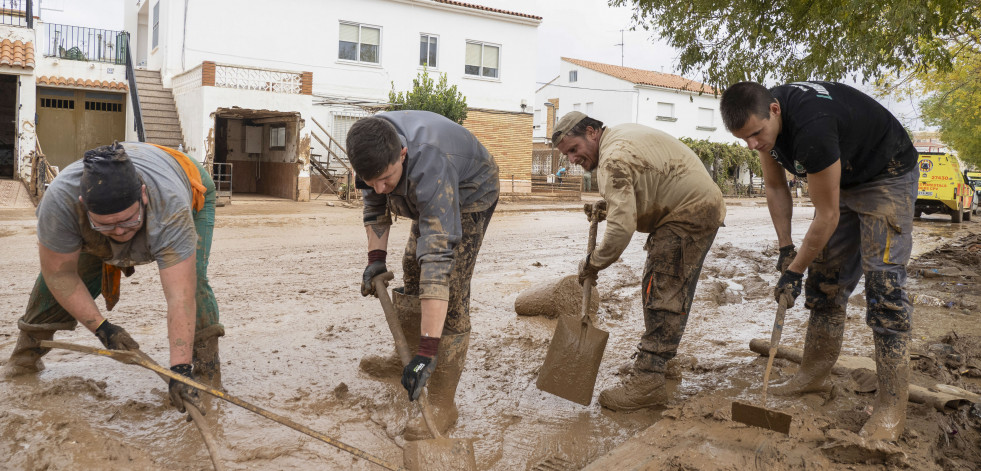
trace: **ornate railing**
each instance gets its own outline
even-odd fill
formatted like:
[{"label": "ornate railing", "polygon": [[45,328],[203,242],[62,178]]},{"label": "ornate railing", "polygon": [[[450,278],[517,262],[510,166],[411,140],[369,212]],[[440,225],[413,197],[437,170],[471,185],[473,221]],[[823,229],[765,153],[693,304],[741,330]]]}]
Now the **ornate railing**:
[{"label": "ornate railing", "polygon": [[215,64],[215,82],[214,86],[227,88],[264,91],[293,94],[301,94],[302,73],[286,71],[281,71],[266,69],[261,69],[239,66]]},{"label": "ornate railing", "polygon": [[202,81],[202,65],[199,64],[193,68],[173,77],[172,80],[172,92],[175,97],[185,94],[201,87]]},{"label": "ornate railing", "polygon": [[45,23],[44,28],[44,57],[56,57],[60,59],[112,63],[121,65],[125,64],[128,51],[128,34],[122,31],[99,29],[75,26]]},{"label": "ornate railing", "polygon": [[22,26],[33,29],[33,0],[0,0],[0,24],[16,26]]}]

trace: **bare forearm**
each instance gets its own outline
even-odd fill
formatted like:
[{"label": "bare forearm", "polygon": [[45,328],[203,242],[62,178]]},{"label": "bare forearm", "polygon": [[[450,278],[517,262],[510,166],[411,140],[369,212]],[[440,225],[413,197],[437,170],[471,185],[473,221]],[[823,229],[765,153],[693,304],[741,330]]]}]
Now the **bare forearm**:
[{"label": "bare forearm", "polygon": [[391,225],[387,224],[374,224],[366,226],[366,232],[368,240],[368,251],[375,250],[387,250],[388,241]]},{"label": "bare forearm", "polygon": [[782,247],[793,243],[791,234],[793,209],[792,199],[788,188],[785,186],[767,186],[766,196],[768,209],[774,226],[778,241],[778,246]]},{"label": "bare forearm", "polygon": [[421,335],[429,337],[441,337],[442,332],[448,308],[448,301],[436,299],[421,299]]},{"label": "bare forearm", "polygon": [[797,256],[788,268],[797,273],[803,273],[806,268],[813,262],[825,247],[837,227],[838,219],[838,213],[835,211],[816,211],[814,220],[811,223],[799,248]]},{"label": "bare forearm", "polygon": [[46,284],[57,302],[75,319],[93,333],[104,319],[87,288],[75,270],[70,271],[59,271],[49,273],[42,271]]},{"label": "bare forearm", "polygon": [[170,350],[170,362],[171,366],[179,364],[190,364],[193,356],[192,348],[195,331],[195,321],[196,307],[195,300],[192,295],[189,299],[185,300],[178,305],[168,306],[168,334]]}]

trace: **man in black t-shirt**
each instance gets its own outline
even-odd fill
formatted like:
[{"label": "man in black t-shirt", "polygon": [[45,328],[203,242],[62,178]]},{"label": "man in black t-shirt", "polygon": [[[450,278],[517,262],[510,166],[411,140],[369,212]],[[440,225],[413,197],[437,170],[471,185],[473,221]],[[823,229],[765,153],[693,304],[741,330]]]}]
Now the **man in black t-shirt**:
[{"label": "man in black t-shirt", "polygon": [[[864,272],[866,278],[867,324],[873,329],[878,386],[872,415],[860,432],[867,439],[896,441],[904,430],[908,392],[910,335],[912,308],[905,290],[906,268],[912,245],[912,221],[918,181],[917,154],[907,133],[895,117],[872,98],[846,85],[830,82],[797,82],[768,89],[755,82],[742,82],[729,87],[722,96],[720,107],[726,129],[760,154],[769,211],[781,246],[777,266],[780,276],[775,291],[776,300],[791,306],[801,291],[804,268],[808,268],[804,305],[811,310],[801,366],[794,378],[771,390],[776,394],[797,394],[828,389],[825,382],[840,353],[847,301]],[[807,182],[815,214],[797,253],[791,237],[792,201],[784,170]]]}]

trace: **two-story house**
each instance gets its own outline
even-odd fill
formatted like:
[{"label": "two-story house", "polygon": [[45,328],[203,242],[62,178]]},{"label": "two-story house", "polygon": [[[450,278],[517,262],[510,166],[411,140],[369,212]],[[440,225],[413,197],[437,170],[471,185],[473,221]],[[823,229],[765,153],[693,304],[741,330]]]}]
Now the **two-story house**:
[{"label": "two-story house", "polygon": [[257,0],[215,0],[204,2],[169,2],[161,0],[134,0],[125,2],[124,28],[132,33],[134,58],[148,94],[139,91],[148,140],[173,136],[176,130],[186,152],[205,163],[231,165],[234,192],[253,192],[300,200],[310,198],[311,178],[323,169],[345,171],[344,138],[352,122],[385,108],[390,90],[410,90],[414,78],[425,67],[434,79],[443,72],[467,99],[470,109],[465,124],[495,157],[501,168],[501,178],[529,179],[535,64],[534,46],[541,17],[449,0],[361,0],[357,2],[306,0],[287,0],[273,3]]}]

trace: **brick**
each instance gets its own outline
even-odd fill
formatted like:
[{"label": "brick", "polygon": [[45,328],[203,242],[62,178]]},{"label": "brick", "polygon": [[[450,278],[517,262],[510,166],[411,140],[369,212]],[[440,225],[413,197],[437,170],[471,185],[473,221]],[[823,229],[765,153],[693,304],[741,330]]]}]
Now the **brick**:
[{"label": "brick", "polygon": [[201,77],[202,75],[202,86],[215,86],[215,62],[211,61],[203,61],[202,64]]},{"label": "brick", "polygon": [[509,179],[513,176],[516,180],[527,180],[531,178],[532,158],[532,143],[533,115],[529,113],[499,111],[470,108],[463,126],[472,132],[486,149],[491,153],[499,167],[499,175],[501,179]]}]

